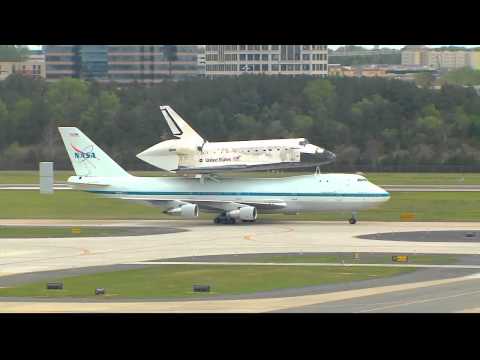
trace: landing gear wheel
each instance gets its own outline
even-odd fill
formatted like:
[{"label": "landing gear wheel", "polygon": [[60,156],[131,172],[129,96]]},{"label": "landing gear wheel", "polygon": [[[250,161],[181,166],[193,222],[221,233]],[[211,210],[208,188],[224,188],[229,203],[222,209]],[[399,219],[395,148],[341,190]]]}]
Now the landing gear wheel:
[{"label": "landing gear wheel", "polygon": [[233,218],[229,218],[227,221],[228,224],[235,224],[236,222],[237,221]]},{"label": "landing gear wheel", "polygon": [[349,221],[349,223],[353,225],[354,224],[356,224],[357,220],[354,218],[350,218]]},{"label": "landing gear wheel", "polygon": [[217,216],[214,220],[215,225],[216,224],[220,224],[221,222],[221,221]]}]

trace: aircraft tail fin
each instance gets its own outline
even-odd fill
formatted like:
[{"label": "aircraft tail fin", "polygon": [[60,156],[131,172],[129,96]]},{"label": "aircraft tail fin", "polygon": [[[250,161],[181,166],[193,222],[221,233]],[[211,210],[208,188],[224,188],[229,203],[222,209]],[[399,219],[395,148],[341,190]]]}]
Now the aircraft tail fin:
[{"label": "aircraft tail fin", "polygon": [[113,177],[124,176],[131,176],[81,131],[75,127],[58,127],[59,131],[65,146],[72,165],[77,176]]},{"label": "aircraft tail fin", "polygon": [[183,139],[202,141],[203,143],[204,139],[200,135],[169,106],[160,106],[160,109],[173,135],[178,138]]}]

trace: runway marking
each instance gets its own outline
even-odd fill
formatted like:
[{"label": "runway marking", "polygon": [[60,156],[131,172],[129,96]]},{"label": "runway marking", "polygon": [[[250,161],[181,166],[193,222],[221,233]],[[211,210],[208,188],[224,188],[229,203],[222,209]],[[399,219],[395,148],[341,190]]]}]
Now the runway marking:
[{"label": "runway marking", "polygon": [[473,308],[471,309],[467,309],[459,311],[456,311],[456,313],[480,313],[480,308]]},{"label": "runway marking", "polygon": [[[335,263],[294,263],[258,262],[204,262],[170,261],[140,261],[136,262],[122,263],[125,265],[195,265],[239,266],[323,266],[346,267],[392,267],[415,268],[438,268],[461,269],[480,269],[480,265],[443,265],[421,264],[367,264]],[[475,280],[475,277],[471,278]]]},{"label": "runway marking", "polygon": [[89,251],[91,250],[85,249],[81,249],[81,251],[80,255],[90,255],[93,254]]},{"label": "runway marking", "polygon": [[480,289],[476,291],[468,292],[457,294],[439,297],[420,300],[417,300],[408,302],[404,302],[391,305],[384,306],[366,310],[362,310],[358,312],[360,313],[365,313],[372,312],[380,310],[389,309],[397,307],[408,306],[408,305],[425,303],[442,300],[454,298],[469,295],[480,293]]}]

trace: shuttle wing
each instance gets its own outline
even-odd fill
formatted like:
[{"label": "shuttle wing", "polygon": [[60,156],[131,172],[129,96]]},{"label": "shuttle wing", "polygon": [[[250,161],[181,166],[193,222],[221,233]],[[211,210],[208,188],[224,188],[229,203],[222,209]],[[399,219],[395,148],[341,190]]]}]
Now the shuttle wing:
[{"label": "shuttle wing", "polygon": [[206,167],[181,167],[172,171],[178,174],[212,174],[228,172],[241,172],[264,171],[275,170],[298,169],[310,168],[323,165],[328,164],[335,160],[335,154],[328,151],[326,151],[320,156],[318,156],[313,160],[309,162],[281,162],[251,165],[229,165]]}]

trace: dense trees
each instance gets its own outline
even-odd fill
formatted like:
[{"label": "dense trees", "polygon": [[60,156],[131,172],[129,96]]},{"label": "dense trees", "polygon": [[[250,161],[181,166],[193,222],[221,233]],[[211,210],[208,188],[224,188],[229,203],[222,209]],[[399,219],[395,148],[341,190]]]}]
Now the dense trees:
[{"label": "dense trees", "polygon": [[359,78],[316,79],[309,77],[282,77],[242,76],[238,78],[194,79],[177,82],[169,81],[150,87],[137,84],[126,85],[103,84],[68,78],[51,84],[14,74],[0,84],[0,168],[36,168],[38,161],[55,160],[57,168],[70,167],[56,126],[78,126],[127,168],[150,168],[135,157],[138,152],[171,136],[158,108],[161,104],[169,104],[188,121],[203,136],[211,141],[295,137],[307,137],[311,142],[336,152],[339,165],[368,165],[373,166],[427,164],[450,165],[480,165],[480,97],[471,89],[446,84],[441,90],[418,88],[415,84],[395,80]]},{"label": "dense trees", "polygon": [[471,86],[472,85],[480,85],[480,70],[476,70],[468,67],[463,67],[465,68],[461,68],[448,71],[441,79],[442,82],[457,85]]}]

